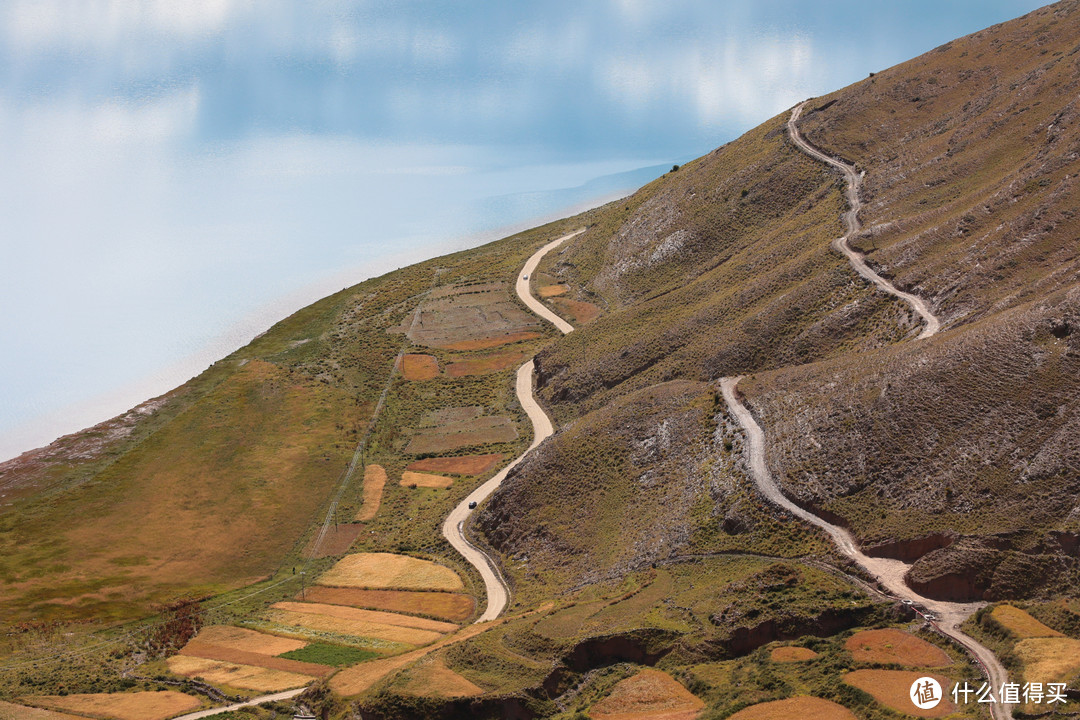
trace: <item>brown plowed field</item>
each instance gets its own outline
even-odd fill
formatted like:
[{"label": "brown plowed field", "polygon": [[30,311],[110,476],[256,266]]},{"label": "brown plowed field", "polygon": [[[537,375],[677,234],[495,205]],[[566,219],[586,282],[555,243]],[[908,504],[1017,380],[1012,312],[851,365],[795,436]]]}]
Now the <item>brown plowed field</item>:
[{"label": "brown plowed field", "polygon": [[564,298],[555,297],[551,299],[552,304],[554,305],[559,314],[574,321],[575,325],[587,324],[600,315],[601,309],[597,306],[591,303]]},{"label": "brown plowed field", "polygon": [[541,286],[538,291],[539,296],[543,298],[549,298],[565,294],[569,289],[567,285],[561,284],[557,284],[553,285]]},{"label": "brown plowed field", "polygon": [[591,707],[588,715],[595,720],[690,720],[698,715],[704,707],[704,703],[668,674],[652,668],[646,668],[629,678],[623,680],[616,684],[609,695]]},{"label": "brown plowed field", "polygon": [[[175,691],[156,691],[152,692],[81,694],[58,696],[33,696],[22,700],[52,709],[69,711],[96,718],[106,718],[110,720],[162,720],[200,708],[201,702],[198,698]],[[19,720],[29,720],[20,716]]]},{"label": "brown plowed field", "polygon": [[811,660],[820,656],[816,652],[808,648],[787,646],[772,649],[770,656],[772,661],[780,663],[801,662]]},{"label": "brown plowed field", "polygon": [[281,637],[248,629],[224,625],[213,625],[204,627],[192,641],[244,652],[273,656],[299,649],[307,645],[305,641]]},{"label": "brown plowed field", "polygon": [[[949,680],[939,675],[916,671],[880,670],[858,670],[844,675],[844,682],[872,695],[879,703],[895,711],[919,717],[942,717],[955,711],[956,707],[949,698],[949,691],[952,686]],[[912,684],[923,675],[937,679],[942,688],[943,699],[936,707],[924,710],[917,708],[912,702],[909,695]]]},{"label": "brown plowed field", "polygon": [[366,522],[372,520],[378,511],[387,477],[386,471],[382,466],[375,464],[368,464],[365,469],[363,484],[363,503],[356,517],[357,521]]},{"label": "brown plowed field", "polygon": [[451,377],[459,377],[485,374],[500,371],[520,365],[526,357],[526,353],[514,350],[493,353],[479,357],[456,361],[446,364],[446,374]]},{"label": "brown plowed field", "polygon": [[402,590],[460,591],[463,587],[462,581],[453,570],[433,562],[407,556],[388,553],[359,553],[346,556],[320,577],[317,584],[338,587]]},{"label": "brown plowed field", "polygon": [[508,344],[542,337],[541,333],[529,331],[521,331],[508,334],[450,343],[442,346],[445,350],[459,351],[481,350]]},{"label": "brown plowed field", "polygon": [[196,641],[191,641],[181,650],[180,654],[194,657],[278,670],[319,677],[324,677],[332,673],[335,668],[328,666],[276,657],[259,653],[244,651]]},{"label": "brown plowed field", "polygon": [[457,457],[430,458],[412,462],[406,468],[413,471],[443,473],[469,476],[485,474],[505,458],[500,452],[495,454],[469,455]]},{"label": "brown plowed field", "polygon": [[453,484],[453,480],[445,476],[409,471],[405,471],[402,475],[400,482],[401,486],[412,487],[439,488],[448,488]]},{"label": "brown plowed field", "polygon": [[521,334],[539,326],[538,319],[513,302],[509,296],[507,283],[489,283],[484,285],[446,286],[434,289],[422,303],[415,321],[410,317],[408,323],[389,330],[389,332],[404,332],[414,344],[451,349],[463,344],[481,342],[486,339]]},{"label": "brown plowed field", "polygon": [[854,634],[846,641],[845,646],[856,661],[881,664],[894,664],[918,667],[943,667],[951,664],[951,660],[945,652],[933,644],[898,629],[888,628],[862,631]]},{"label": "brown plowed field", "polygon": [[475,606],[474,599],[467,595],[442,592],[418,592],[387,590],[373,590],[316,586],[306,590],[306,599],[312,602],[432,616],[452,621],[464,621],[473,614]]},{"label": "brown plowed field", "polygon": [[748,707],[730,716],[729,720],[791,720],[795,718],[802,720],[857,720],[856,716],[848,709],[838,704],[817,697],[801,696],[782,700],[762,703]]},{"label": "brown plowed field", "polygon": [[408,443],[405,452],[412,454],[435,454],[470,446],[513,441],[519,437],[516,428],[510,417],[500,416],[484,416],[447,424],[438,427],[418,430]]},{"label": "brown plowed field", "polygon": [[225,685],[240,689],[253,690],[263,692],[276,692],[301,687],[311,682],[314,678],[307,675],[260,667],[194,657],[185,655],[174,655],[167,660],[168,667],[173,673],[187,677],[202,677],[206,682],[217,685]]},{"label": "brown plowed field", "polygon": [[402,375],[406,380],[413,381],[422,381],[432,379],[439,375],[439,365],[437,359],[431,355],[421,354],[406,354],[402,357],[401,368]]}]

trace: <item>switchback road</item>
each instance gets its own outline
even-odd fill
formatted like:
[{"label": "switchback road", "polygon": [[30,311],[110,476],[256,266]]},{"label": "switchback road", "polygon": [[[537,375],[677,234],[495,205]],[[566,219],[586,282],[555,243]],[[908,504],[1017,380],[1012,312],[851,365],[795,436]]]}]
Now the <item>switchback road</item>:
[{"label": "switchback road", "polygon": [[[533,427],[534,438],[527,450],[467,496],[447,517],[442,527],[443,535],[462,556],[477,569],[484,581],[487,599],[486,609],[476,622],[483,622],[496,619],[505,609],[509,602],[509,588],[494,559],[482,549],[469,541],[465,535],[465,523],[471,511],[470,504],[482,502],[494,492],[505,479],[510,470],[519,464],[528,454],[554,432],[551,422],[533,394],[534,361],[530,359],[517,370],[516,394]],[[529,278],[547,253],[584,230],[577,230],[546,244],[528,259],[518,275],[515,288],[520,299],[538,315],[551,322],[563,333],[568,334],[574,327],[552,312],[531,294]]]}]

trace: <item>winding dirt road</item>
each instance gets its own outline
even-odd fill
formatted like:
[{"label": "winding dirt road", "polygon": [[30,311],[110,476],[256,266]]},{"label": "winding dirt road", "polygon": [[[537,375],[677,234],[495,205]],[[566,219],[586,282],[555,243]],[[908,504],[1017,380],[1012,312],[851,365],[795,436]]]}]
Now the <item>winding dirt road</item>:
[{"label": "winding dirt road", "polygon": [[[486,609],[476,622],[483,622],[496,619],[509,603],[509,588],[494,559],[483,550],[469,541],[465,535],[464,526],[471,511],[469,504],[482,502],[494,492],[505,479],[510,470],[520,463],[527,455],[553,433],[553,425],[533,394],[534,360],[530,359],[517,369],[516,394],[533,427],[534,439],[526,451],[477,488],[452,510],[443,523],[442,533],[455,549],[478,570],[484,580],[487,599]],[[529,279],[544,255],[585,230],[581,229],[563,236],[542,247],[528,259],[519,274],[515,286],[518,296],[536,314],[551,322],[564,334],[572,332],[574,327],[552,312],[531,294]]]},{"label": "winding dirt road", "polygon": [[898,289],[890,282],[879,275],[866,264],[863,255],[851,247],[849,242],[861,229],[861,224],[858,218],[862,205],[859,195],[862,177],[853,166],[829,155],[814,146],[804,139],[797,127],[797,121],[808,101],[804,101],[793,109],[787,124],[789,136],[796,145],[807,154],[842,171],[847,179],[847,187],[846,194],[850,209],[844,216],[847,229],[846,235],[833,241],[833,247],[847,257],[858,274],[890,294],[905,300],[922,318],[925,324],[924,328],[917,339],[931,337],[940,330],[940,322],[921,298]]},{"label": "winding dirt road", "polygon": [[271,702],[293,699],[309,689],[305,686],[297,689],[257,697],[250,700],[216,708],[195,712],[174,718],[171,720],[197,720],[222,714],[226,712]]},{"label": "winding dirt road", "polygon": [[[855,561],[876,579],[894,599],[911,601],[924,608],[938,620],[929,622],[940,632],[954,640],[973,656],[991,683],[996,698],[998,689],[1008,680],[1007,672],[991,651],[960,630],[961,623],[984,604],[980,603],[952,603],[928,599],[909,589],[903,578],[911,565],[898,560],[866,556],[859,548],[853,537],[846,529],[833,524],[800,507],[787,498],[773,479],[765,461],[765,438],[763,430],[739,398],[736,387],[742,376],[721,379],[721,388],[726,404],[746,433],[748,441],[748,453],[751,475],[758,489],[767,499],[801,519],[823,529],[832,539],[841,552]],[[1012,719],[1010,707],[998,704],[992,706],[993,717],[998,720]]]},{"label": "winding dirt road", "polygon": [[[914,603],[936,619],[927,621],[942,634],[952,639],[973,657],[989,681],[995,697],[1009,677],[1006,670],[991,651],[960,630],[960,625],[983,603],[953,603],[934,600],[921,596],[906,585],[905,576],[911,565],[898,560],[869,557],[861,551],[850,532],[800,507],[786,497],[770,474],[765,458],[765,436],[763,430],[738,396],[737,386],[740,376],[721,379],[721,390],[728,409],[734,414],[747,436],[750,473],[758,489],[767,499],[801,519],[822,529],[830,536],[840,551],[860,565],[881,584],[893,598]],[[833,242],[833,246],[845,255],[859,274],[887,292],[908,302],[926,323],[919,339],[933,336],[940,328],[940,323],[922,299],[899,290],[868,267],[860,254],[852,249],[847,242],[861,229],[857,215],[861,207],[859,196],[860,175],[853,166],[831,157],[802,139],[796,124],[806,102],[795,107],[788,122],[789,135],[795,144],[810,155],[842,170],[848,180],[847,197],[852,208],[845,215],[847,233]],[[1001,703],[990,704],[993,720],[1012,720],[1012,706]]]}]

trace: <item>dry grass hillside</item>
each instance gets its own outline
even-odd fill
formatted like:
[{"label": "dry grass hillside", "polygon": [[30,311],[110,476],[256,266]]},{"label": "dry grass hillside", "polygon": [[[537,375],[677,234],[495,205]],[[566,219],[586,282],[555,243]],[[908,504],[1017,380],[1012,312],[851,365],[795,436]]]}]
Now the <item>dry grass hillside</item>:
[{"label": "dry grass hillside", "polygon": [[868,253],[869,262],[899,286],[927,298],[946,324],[965,323],[1076,284],[1080,267],[1080,221],[1076,216],[1080,195],[1076,180],[1080,167],[1080,3],[1070,0],[1048,6],[1016,20],[964,37],[810,104],[800,125],[808,139],[865,169],[863,225],[868,229],[856,244]]},{"label": "dry grass hillside", "polygon": [[[487,246],[411,266],[344,290],[296,313],[178,389],[121,416],[0,465],[0,487],[7,496],[0,510],[0,625],[80,620],[111,621],[147,615],[156,605],[182,597],[206,597],[251,583],[299,560],[369,422],[405,339],[396,329],[408,325],[425,297],[510,278],[538,242],[563,226],[537,228]],[[421,434],[421,413],[448,405],[476,405],[500,418],[499,433],[477,431],[473,442],[505,454],[519,452],[518,412],[511,407],[512,371],[496,367],[502,374],[433,379],[424,384],[396,379],[369,444],[369,453],[383,452],[397,476],[411,458],[391,454]],[[444,510],[428,493],[393,487],[384,499],[400,514],[376,519],[379,540],[392,548],[430,546]],[[351,521],[359,511],[363,473],[359,473],[339,507],[340,520]],[[445,358],[481,362],[485,353],[463,350]],[[447,506],[469,486],[439,498]],[[503,291],[499,300],[525,318]],[[521,342],[511,335],[492,342]]]},{"label": "dry grass hillside", "polygon": [[[809,104],[802,126],[810,140],[866,169],[864,232],[857,241],[880,272],[929,300],[947,329],[931,341],[911,342],[918,327],[906,306],[870,290],[828,243],[839,231],[839,178],[796,151],[781,130],[787,113],[649,185],[602,216],[588,232],[544,262],[545,277],[604,308],[602,317],[542,351],[538,359],[540,394],[565,427],[494,501],[483,526],[507,557],[527,557],[533,566],[549,551],[572,559],[546,565],[552,572],[584,567],[577,584],[615,567],[596,560],[582,525],[603,527],[640,501],[652,469],[636,460],[638,438],[626,420],[613,433],[610,412],[665,422],[646,398],[665,383],[749,374],[742,387],[767,433],[772,469],[794,499],[832,512],[878,551],[916,560],[912,581],[927,593],[954,598],[1020,596],[1056,586],[1075,575],[1080,497],[1077,281],[1080,234],[1071,187],[1080,162],[1080,132],[1072,121],[1080,78],[1080,4],[1068,1],[962,39]],[[665,529],[663,539],[641,535],[629,521],[619,544],[644,563],[660,548],[689,552],[708,535],[728,547],[747,547],[748,536],[730,532],[754,523],[714,495],[714,508],[688,536],[689,521],[650,525],[655,515],[644,513],[640,525]],[[742,487],[739,463],[724,466],[725,448],[737,438],[703,444],[694,479],[680,479],[683,488],[704,486],[706,469],[734,488]],[[546,481],[592,473],[591,455],[606,457],[603,505],[591,488]],[[701,441],[694,431],[672,441],[686,454]]]},{"label": "dry grass hillside", "polygon": [[871,263],[901,286],[928,299],[945,322],[947,331],[931,340],[757,376],[742,387],[770,436],[770,463],[791,497],[842,517],[868,546],[882,544],[881,552],[918,560],[909,579],[927,594],[956,599],[1027,597],[1075,585],[1080,518],[1080,274],[1080,231],[1072,179],[1080,168],[1080,137],[1074,120],[1080,79],[1080,4],[1067,1],[964,38],[812,103],[803,127],[814,143],[866,169],[866,230],[859,242]]},{"label": "dry grass hillside", "polygon": [[625,201],[607,209],[589,231],[547,259],[547,271],[607,308],[603,316],[540,353],[537,362],[542,396],[563,421],[639,389],[675,378],[708,381],[720,376],[803,363],[844,352],[878,347],[905,337],[915,327],[906,307],[870,289],[853,275],[843,259],[828,249],[829,240],[842,232],[839,218],[844,203],[835,178],[787,142],[781,117],[777,117],[731,143],[662,177]]}]

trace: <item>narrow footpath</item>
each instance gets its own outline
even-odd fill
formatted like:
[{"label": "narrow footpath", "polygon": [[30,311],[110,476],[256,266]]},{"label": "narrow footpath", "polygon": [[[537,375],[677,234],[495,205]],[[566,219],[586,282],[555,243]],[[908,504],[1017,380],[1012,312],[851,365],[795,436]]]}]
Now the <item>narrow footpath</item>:
[{"label": "narrow footpath", "polygon": [[[518,465],[527,455],[554,432],[552,424],[533,393],[534,362],[531,358],[517,370],[516,394],[533,427],[534,439],[526,451],[477,488],[452,510],[443,523],[442,533],[454,548],[471,564],[476,568],[484,580],[487,599],[486,609],[476,622],[495,620],[505,609],[509,603],[510,590],[494,558],[479,547],[470,542],[465,535],[465,523],[471,513],[470,504],[480,504],[500,486],[511,469]],[[529,258],[518,275],[515,288],[519,297],[534,313],[553,323],[564,335],[572,332],[574,327],[552,312],[531,294],[529,278],[547,253],[585,230],[581,229],[563,236],[545,245]]]},{"label": "narrow footpath", "polygon": [[[959,626],[984,603],[954,603],[934,600],[921,596],[906,585],[905,576],[911,565],[898,560],[870,557],[862,552],[850,532],[800,507],[786,497],[769,472],[765,457],[765,433],[740,398],[737,389],[740,376],[721,379],[721,390],[728,409],[734,414],[747,436],[750,474],[759,491],[770,501],[799,518],[824,530],[843,554],[856,562],[878,581],[891,597],[926,609],[919,612],[931,626],[960,645],[975,661],[989,681],[995,697],[1008,679],[1007,671],[990,650],[962,631]],[[845,215],[847,233],[833,242],[834,247],[846,256],[859,274],[885,291],[908,302],[924,320],[925,327],[917,339],[932,337],[940,328],[940,322],[922,299],[898,289],[867,266],[861,254],[851,248],[848,241],[862,228],[857,216],[861,206],[858,193],[862,175],[849,164],[828,155],[803,139],[796,124],[806,102],[793,109],[787,126],[791,140],[806,153],[843,171],[847,179],[847,197],[851,208]],[[1012,706],[1001,703],[990,704],[991,717],[995,720],[1012,720]]]}]

